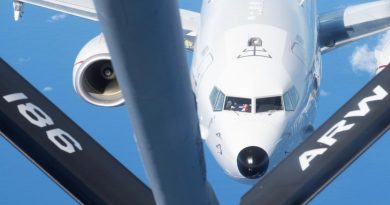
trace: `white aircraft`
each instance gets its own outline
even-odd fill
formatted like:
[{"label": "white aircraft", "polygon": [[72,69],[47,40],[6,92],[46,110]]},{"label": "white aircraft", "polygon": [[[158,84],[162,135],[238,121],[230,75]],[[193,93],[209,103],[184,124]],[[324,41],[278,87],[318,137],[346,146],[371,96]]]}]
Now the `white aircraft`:
[{"label": "white aircraft", "polygon": [[[284,1],[280,0],[245,0],[241,1],[225,0],[210,0],[203,2],[203,6],[200,14],[192,11],[181,10],[181,15],[185,47],[193,52],[193,60],[191,74],[193,91],[196,97],[202,137],[217,161],[228,175],[239,181],[253,183],[284,158],[307,136],[314,130],[312,124],[315,114],[321,75],[321,54],[348,43],[380,32],[390,28],[390,1],[378,1],[352,6],[318,16],[315,0]],[[73,74],[74,89],[85,100],[98,106],[117,106],[124,102],[110,62],[110,57],[103,35],[99,35],[84,46],[76,59]],[[22,13],[23,3],[29,3],[97,21],[95,9],[91,0],[21,0],[14,2],[15,20],[19,19]]]}]

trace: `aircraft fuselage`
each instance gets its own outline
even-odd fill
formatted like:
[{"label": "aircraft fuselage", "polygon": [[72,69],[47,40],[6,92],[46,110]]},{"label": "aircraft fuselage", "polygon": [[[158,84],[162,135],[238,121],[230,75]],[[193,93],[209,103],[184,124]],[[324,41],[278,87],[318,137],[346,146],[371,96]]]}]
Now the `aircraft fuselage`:
[{"label": "aircraft fuselage", "polygon": [[240,181],[255,181],[279,162],[301,142],[312,130],[312,123],[314,116],[321,72],[320,53],[317,43],[316,4],[314,0],[299,1],[265,0],[223,1],[217,0],[203,1],[201,23],[194,52],[191,75],[193,90],[196,96],[202,137],[205,141],[216,160],[228,175]]}]

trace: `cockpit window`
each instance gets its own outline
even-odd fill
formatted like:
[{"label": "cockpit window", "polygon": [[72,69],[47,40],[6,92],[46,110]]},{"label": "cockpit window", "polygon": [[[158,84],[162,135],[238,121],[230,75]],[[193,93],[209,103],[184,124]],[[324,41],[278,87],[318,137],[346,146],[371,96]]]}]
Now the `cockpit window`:
[{"label": "cockpit window", "polygon": [[222,111],[224,102],[225,96],[217,87],[214,87],[209,97],[211,105],[212,105],[213,111]]},{"label": "cockpit window", "polygon": [[283,108],[281,96],[278,96],[276,97],[260,98],[256,99],[256,112],[265,112],[273,110],[283,110]]},{"label": "cockpit window", "polygon": [[229,110],[233,111],[246,112],[250,113],[252,109],[252,106],[251,99],[247,98],[229,97],[230,96],[226,97],[225,103],[224,110]]}]

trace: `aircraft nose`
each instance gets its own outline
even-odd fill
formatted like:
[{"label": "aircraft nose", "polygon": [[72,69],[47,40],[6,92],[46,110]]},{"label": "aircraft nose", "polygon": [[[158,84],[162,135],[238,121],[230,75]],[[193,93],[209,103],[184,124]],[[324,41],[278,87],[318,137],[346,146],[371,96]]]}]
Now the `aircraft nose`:
[{"label": "aircraft nose", "polygon": [[268,167],[269,162],[269,158],[266,152],[262,149],[258,147],[254,146],[250,146],[245,148],[239,152],[237,159],[237,165],[240,172],[244,177],[251,179],[255,179],[261,177],[266,171]]}]

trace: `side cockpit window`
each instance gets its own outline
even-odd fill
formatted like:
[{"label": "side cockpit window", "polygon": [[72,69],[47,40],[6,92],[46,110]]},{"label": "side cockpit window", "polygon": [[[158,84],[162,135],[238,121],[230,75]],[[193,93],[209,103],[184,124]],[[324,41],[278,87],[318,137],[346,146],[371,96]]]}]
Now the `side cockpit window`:
[{"label": "side cockpit window", "polygon": [[282,99],[281,101],[281,96],[276,96],[278,97],[259,98],[256,99],[256,111],[257,113],[261,112],[265,112],[277,110],[283,110]]},{"label": "side cockpit window", "polygon": [[224,100],[225,100],[225,96],[218,88],[214,87],[209,97],[211,105],[212,105],[213,111],[221,111],[223,110]]},{"label": "side cockpit window", "polygon": [[299,96],[297,91],[295,87],[293,87],[289,90],[283,95],[284,103],[286,111],[294,111],[296,108],[298,104],[299,100]]},{"label": "side cockpit window", "polygon": [[250,113],[252,109],[252,105],[251,100],[250,98],[246,98],[230,97],[226,97],[225,103],[224,110],[237,111],[242,112],[246,112]]}]

